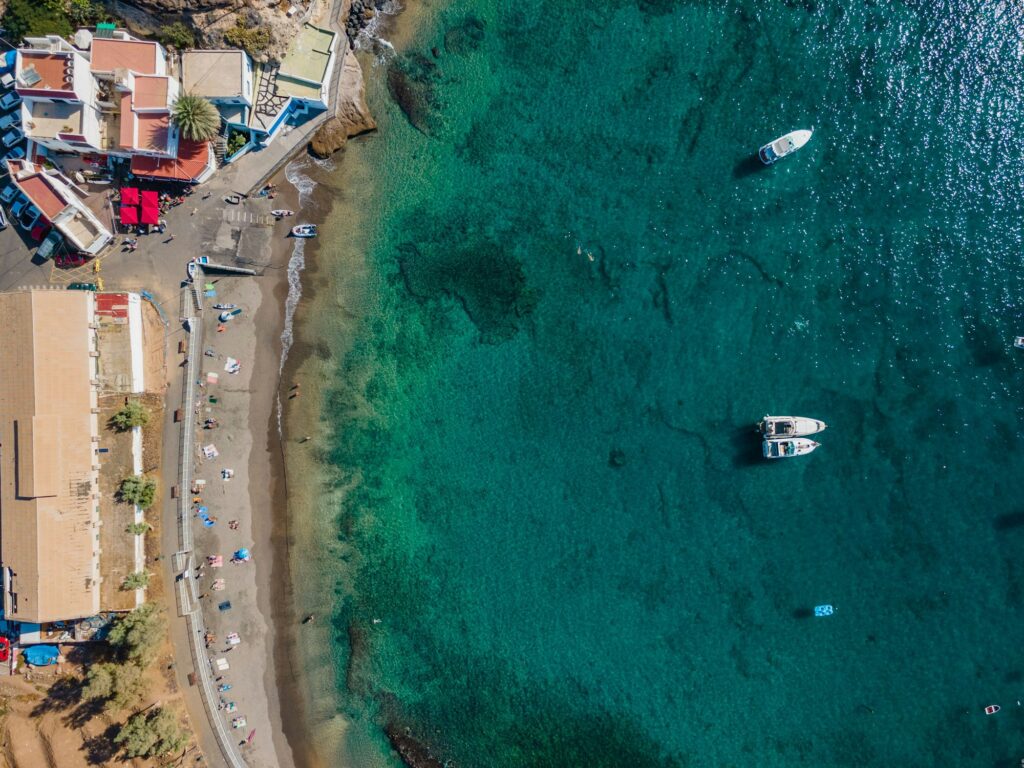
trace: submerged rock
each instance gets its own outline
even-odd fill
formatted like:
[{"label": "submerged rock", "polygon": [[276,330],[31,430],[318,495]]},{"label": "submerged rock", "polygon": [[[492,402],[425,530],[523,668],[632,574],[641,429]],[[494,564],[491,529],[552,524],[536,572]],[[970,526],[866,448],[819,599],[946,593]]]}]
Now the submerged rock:
[{"label": "submerged rock", "polygon": [[414,128],[429,136],[439,128],[440,124],[439,106],[435,88],[440,76],[436,65],[425,56],[417,52],[394,59],[388,69],[387,81],[390,94]]},{"label": "submerged rock", "polygon": [[539,298],[538,291],[529,287],[520,261],[493,242],[463,243],[462,248],[446,246],[422,251],[413,242],[399,245],[399,268],[407,289],[414,296],[423,300],[439,299],[446,296],[456,299],[480,333],[484,343],[499,343],[515,335],[523,322],[532,312]]},{"label": "submerged rock", "polygon": [[458,55],[466,55],[478,49],[482,43],[484,37],[485,23],[470,14],[459,23],[446,31],[444,38],[444,44],[447,52]]},{"label": "submerged rock", "polygon": [[359,62],[352,50],[347,50],[343,64],[338,102],[335,114],[316,131],[309,146],[313,154],[325,159],[344,146],[349,138],[377,129],[376,124],[371,115],[365,100],[364,82]]}]

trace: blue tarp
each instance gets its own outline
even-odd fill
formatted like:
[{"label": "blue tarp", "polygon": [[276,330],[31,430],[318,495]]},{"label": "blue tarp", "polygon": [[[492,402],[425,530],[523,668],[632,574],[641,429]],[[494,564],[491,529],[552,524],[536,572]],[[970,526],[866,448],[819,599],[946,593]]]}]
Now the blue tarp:
[{"label": "blue tarp", "polygon": [[59,651],[57,647],[52,645],[34,645],[28,647],[24,650],[23,655],[27,662],[35,666],[44,666],[56,663],[59,655]]},{"label": "blue tarp", "polygon": [[2,58],[0,58],[0,72],[9,72],[14,69],[16,62],[16,50],[11,50],[4,53]]}]

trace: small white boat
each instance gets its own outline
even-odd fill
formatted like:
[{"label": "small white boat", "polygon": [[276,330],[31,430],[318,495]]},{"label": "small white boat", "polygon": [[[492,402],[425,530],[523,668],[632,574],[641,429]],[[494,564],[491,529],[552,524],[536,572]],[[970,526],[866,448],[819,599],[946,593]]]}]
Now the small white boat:
[{"label": "small white boat", "polygon": [[214,304],[213,309],[217,310],[221,310],[223,311],[235,309],[238,306],[235,304],[229,303],[227,304]]},{"label": "small white boat", "polygon": [[292,236],[300,238],[312,238],[317,236],[317,225],[313,224],[302,224],[296,226],[291,229]]},{"label": "small white boat", "polygon": [[814,451],[820,444],[807,438],[797,437],[796,438],[774,439],[764,439],[763,444],[763,454],[765,458],[774,459],[789,458],[808,454]]},{"label": "small white boat", "polygon": [[1024,336],[1018,336],[1014,338],[1014,347],[1020,349],[1024,349]]},{"label": "small white boat", "polygon": [[803,147],[811,138],[813,130],[795,130],[761,147],[758,154],[763,163],[769,165]]},{"label": "small white boat", "polygon": [[766,415],[758,425],[758,429],[765,438],[786,438],[807,436],[823,431],[827,425],[822,421],[808,417],[778,416]]},{"label": "small white boat", "polygon": [[279,218],[290,217],[294,215],[294,211],[289,210],[285,209],[275,209],[270,211],[272,216]]}]

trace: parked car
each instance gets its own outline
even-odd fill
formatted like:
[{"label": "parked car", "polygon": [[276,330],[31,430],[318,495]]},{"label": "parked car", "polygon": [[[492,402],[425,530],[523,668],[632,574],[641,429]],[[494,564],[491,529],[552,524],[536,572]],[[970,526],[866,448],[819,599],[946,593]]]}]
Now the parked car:
[{"label": "parked car", "polygon": [[24,139],[24,135],[20,129],[21,128],[14,128],[3,135],[2,142],[3,146],[10,148],[15,144]]},{"label": "parked car", "polygon": [[0,109],[4,110],[8,110],[21,103],[22,100],[20,95],[14,91],[10,91],[2,96],[0,99]]},{"label": "parked car", "polygon": [[0,118],[0,130],[5,130],[13,126],[19,118],[18,114],[12,112]]},{"label": "parked car", "polygon": [[31,204],[24,208],[18,218],[18,223],[21,228],[28,231],[32,229],[38,220],[41,214],[38,208]]},{"label": "parked car", "polygon": [[39,258],[48,259],[52,256],[57,247],[62,243],[63,239],[59,232],[51,231],[42,242],[37,250],[36,254]]},{"label": "parked car", "polygon": [[10,160],[19,160],[24,158],[26,154],[23,146],[16,146],[15,147],[3,155],[0,159],[5,161]]},{"label": "parked car", "polygon": [[0,207],[0,230],[6,229],[9,223],[5,213],[2,207]]},{"label": "parked car", "polygon": [[74,290],[97,291],[98,289],[97,285],[93,283],[75,282],[71,282],[67,287],[68,290]]},{"label": "parked car", "polygon": [[9,182],[0,193],[0,201],[9,205],[19,192],[18,188],[13,184]]},{"label": "parked car", "polygon": [[20,216],[25,207],[29,205],[28,199],[23,195],[19,195],[11,206],[11,210],[10,210],[12,217],[17,218]]},{"label": "parked car", "polygon": [[10,659],[10,640],[7,636],[0,635],[0,663],[7,663]]}]

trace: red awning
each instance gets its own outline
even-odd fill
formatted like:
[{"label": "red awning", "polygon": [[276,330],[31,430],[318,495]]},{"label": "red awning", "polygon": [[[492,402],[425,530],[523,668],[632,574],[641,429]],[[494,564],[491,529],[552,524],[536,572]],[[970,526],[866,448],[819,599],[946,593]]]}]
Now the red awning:
[{"label": "red awning", "polygon": [[120,223],[124,225],[131,225],[138,224],[139,222],[138,208],[134,206],[122,205],[120,209]]},{"label": "red awning", "polygon": [[155,225],[159,223],[159,211],[158,193],[154,191],[143,191],[141,195],[141,212],[140,221],[142,224]]},{"label": "red awning", "polygon": [[121,190],[121,203],[127,205],[137,205],[139,202],[139,192],[138,188],[132,187],[123,187]]}]

